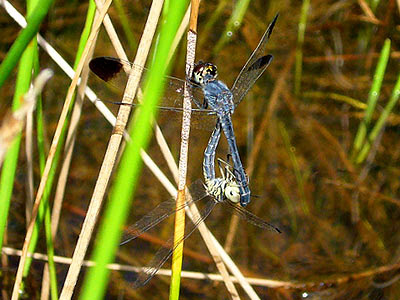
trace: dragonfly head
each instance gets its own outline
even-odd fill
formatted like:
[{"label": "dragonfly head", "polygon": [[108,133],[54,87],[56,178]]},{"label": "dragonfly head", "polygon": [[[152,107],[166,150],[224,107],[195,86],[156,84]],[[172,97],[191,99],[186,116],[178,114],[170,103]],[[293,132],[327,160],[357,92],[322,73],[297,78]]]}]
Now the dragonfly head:
[{"label": "dragonfly head", "polygon": [[226,185],[225,192],[225,197],[229,200],[234,203],[238,203],[240,200],[240,193],[238,185],[234,182],[230,182]]},{"label": "dragonfly head", "polygon": [[214,64],[208,63],[199,62],[199,63],[195,65],[193,70],[192,81],[197,84],[201,86],[203,86],[209,82],[216,79],[218,75],[217,68]]}]

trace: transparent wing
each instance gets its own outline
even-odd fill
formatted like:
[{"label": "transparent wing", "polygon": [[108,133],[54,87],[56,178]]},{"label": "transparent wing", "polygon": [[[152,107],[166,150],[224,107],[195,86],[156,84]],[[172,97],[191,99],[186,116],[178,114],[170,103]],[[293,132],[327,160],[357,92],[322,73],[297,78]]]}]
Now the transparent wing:
[{"label": "transparent wing", "polygon": [[274,231],[278,233],[282,233],[281,232],[278,228],[271,224],[263,220],[242,207],[233,203],[232,202],[227,200],[223,202],[224,204],[232,209],[234,213],[249,223],[254,225],[263,229],[267,229],[271,231]]},{"label": "transparent wing", "polygon": [[[113,57],[98,57],[91,60],[89,64],[90,70],[101,79],[106,82],[109,89],[116,95],[114,99],[121,99],[127,83],[129,71],[133,68],[139,68],[143,73],[142,78],[146,77],[148,70],[144,67],[135,65],[127,61]],[[165,90],[163,98],[160,103],[159,110],[165,112],[166,117],[174,119],[181,119],[183,103],[183,97],[185,81],[175,77],[167,76],[165,79]],[[194,126],[201,129],[212,130],[215,125],[211,125],[216,119],[215,113],[211,110],[202,108],[203,96],[201,89],[191,84],[193,87],[191,90],[193,102],[192,117],[192,121]],[[110,98],[105,95],[103,101],[119,105],[124,104],[120,102],[107,100]],[[140,105],[136,97],[133,101],[132,107]],[[142,80],[140,86],[142,86],[143,80]]]},{"label": "transparent wing", "polygon": [[251,55],[239,74],[235,81],[231,90],[233,94],[235,106],[239,104],[258,78],[259,78],[268,66],[272,60],[272,55],[266,55],[265,52],[267,43],[272,32],[278,16],[278,13],[269,25],[267,29],[261,39],[258,45]]},{"label": "transparent wing", "polygon": [[175,199],[172,198],[161,203],[151,211],[135,223],[127,228],[122,238],[121,246],[131,241],[150,229],[171,215],[180,210],[191,204],[200,200],[207,196],[206,190],[202,187],[201,179],[198,179],[191,185],[190,190],[190,195],[191,199],[187,200],[184,204],[177,208]]},{"label": "transparent wing", "polygon": [[[109,84],[122,95],[125,89],[129,73],[131,69],[139,69],[143,73],[142,78],[147,76],[148,69],[141,66],[135,65],[128,61],[113,57],[98,57],[91,60],[89,64],[90,70],[101,79]],[[162,103],[162,106],[173,108],[182,108],[182,100],[184,89],[185,81],[178,78],[168,76],[165,80],[166,88],[168,92]],[[138,103],[135,98],[134,103]]]},{"label": "transparent wing", "polygon": [[135,289],[143,286],[148,283],[161,267],[169,258],[178,245],[179,245],[191,235],[201,222],[203,222],[208,216],[217,203],[211,198],[206,204],[205,208],[201,211],[200,215],[194,216],[194,222],[186,227],[186,233],[178,242],[174,247],[173,242],[173,237],[168,240],[157,252],[152,260],[149,265],[139,272],[138,277],[133,285]]}]

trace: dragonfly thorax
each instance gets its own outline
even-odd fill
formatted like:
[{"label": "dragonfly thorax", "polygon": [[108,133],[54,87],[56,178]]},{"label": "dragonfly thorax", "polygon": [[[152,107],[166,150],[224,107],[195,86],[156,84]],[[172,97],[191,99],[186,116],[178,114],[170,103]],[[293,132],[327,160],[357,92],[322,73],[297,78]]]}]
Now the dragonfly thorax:
[{"label": "dragonfly thorax", "polygon": [[240,194],[239,187],[235,181],[226,180],[225,178],[215,178],[210,180],[206,180],[206,184],[205,187],[209,195],[213,196],[216,202],[222,202],[227,199],[234,203],[238,203],[240,200]]},{"label": "dragonfly thorax", "polygon": [[209,82],[203,86],[203,91],[205,100],[210,108],[215,111],[217,115],[221,116],[227,114],[233,114],[235,107],[233,100],[233,96],[231,91],[226,85],[226,84],[219,80],[215,80]]}]

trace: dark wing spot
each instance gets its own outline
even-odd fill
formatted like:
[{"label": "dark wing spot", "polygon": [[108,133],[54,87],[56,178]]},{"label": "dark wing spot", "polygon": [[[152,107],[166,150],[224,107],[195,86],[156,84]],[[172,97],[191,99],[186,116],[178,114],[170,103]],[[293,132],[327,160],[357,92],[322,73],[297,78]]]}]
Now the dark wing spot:
[{"label": "dark wing spot", "polygon": [[273,56],[268,54],[269,55],[263,56],[261,57],[257,60],[250,66],[249,65],[248,71],[251,71],[259,69],[264,67],[268,65],[269,65],[273,58]]},{"label": "dark wing spot", "polygon": [[279,15],[279,14],[278,12],[272,21],[269,25],[267,30],[268,32],[267,37],[269,38],[272,32],[276,22]]},{"label": "dark wing spot", "polygon": [[113,78],[114,78],[116,74],[120,72],[124,72],[123,67],[123,65],[120,60],[115,58],[109,57],[99,57],[91,60],[89,64],[90,69],[94,73],[100,78],[106,82],[107,82]]}]

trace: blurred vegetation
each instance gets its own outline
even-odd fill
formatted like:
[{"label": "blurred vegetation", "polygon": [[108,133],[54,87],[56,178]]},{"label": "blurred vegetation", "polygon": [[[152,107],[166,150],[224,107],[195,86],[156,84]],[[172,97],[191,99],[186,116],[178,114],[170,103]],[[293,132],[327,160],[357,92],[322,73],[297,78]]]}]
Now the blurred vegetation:
[{"label": "blurred vegetation", "polygon": [[[259,197],[253,199],[247,209],[276,225],[284,232],[280,235],[262,231],[241,221],[234,238],[230,255],[247,276],[280,281],[281,287],[254,286],[261,299],[399,299],[400,239],[396,232],[400,232],[400,113],[398,102],[400,91],[400,13],[399,1],[329,1],[315,0],[305,4],[300,1],[222,1],[201,3],[198,28],[197,60],[210,61],[219,66],[219,77],[230,86],[273,17],[278,11],[280,15],[267,47],[274,60],[235,112],[234,123],[240,153],[249,175],[251,192]],[[71,257],[103,158],[112,129],[92,104],[85,100],[66,190],[59,230],[55,242],[55,255]],[[75,1],[56,1],[39,32],[72,64],[75,58],[89,2]],[[149,11],[150,1],[118,1],[109,13],[132,60]],[[43,97],[43,114],[45,130],[45,149],[50,144],[70,81],[43,51],[39,49],[40,67],[52,67],[56,74],[46,87]],[[25,234],[25,187],[26,175],[22,143],[4,245],[18,249],[22,247]],[[148,285],[139,290],[132,290],[133,273],[113,271],[107,292],[108,299],[167,299],[169,278],[157,275]],[[167,240],[172,228],[172,219],[151,230],[144,240],[137,240],[120,248],[118,262],[145,266],[159,246],[159,239]],[[158,180],[145,168],[142,173],[130,222],[134,222],[168,196]],[[223,284],[182,278],[180,299],[228,299],[227,292]],[[193,234],[184,246],[192,251],[185,255],[183,269],[204,272],[215,272],[216,268],[198,234]],[[201,165],[204,151],[210,132],[192,129],[188,175],[191,181],[202,176]],[[3,32],[0,48],[0,60],[4,59],[20,29],[1,7],[0,22]],[[223,245],[230,226],[231,216],[218,206],[206,222]],[[39,299],[43,265],[42,261],[34,261],[26,285],[28,299]],[[179,154],[180,122],[168,119],[160,124],[175,157]],[[18,259],[13,255],[3,259],[2,280],[3,295],[11,292]],[[12,106],[17,69],[1,89],[0,118]],[[103,28],[100,34],[94,56],[117,56]],[[181,43],[175,53],[173,74],[184,79],[185,43]],[[166,174],[173,180],[153,138],[148,152]],[[61,289],[68,267],[57,263],[57,278]],[[96,92],[107,88],[90,76],[89,84]],[[42,232],[36,252],[46,253],[45,238]],[[222,138],[217,157],[226,158],[227,146]],[[20,12],[24,11],[24,2],[12,2]],[[35,184],[39,182],[40,168],[35,165]],[[304,37],[299,36],[299,28],[304,29]]]}]

